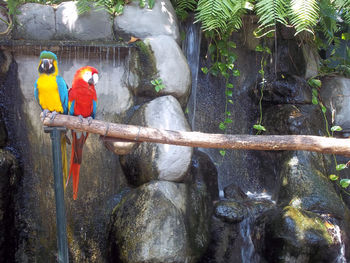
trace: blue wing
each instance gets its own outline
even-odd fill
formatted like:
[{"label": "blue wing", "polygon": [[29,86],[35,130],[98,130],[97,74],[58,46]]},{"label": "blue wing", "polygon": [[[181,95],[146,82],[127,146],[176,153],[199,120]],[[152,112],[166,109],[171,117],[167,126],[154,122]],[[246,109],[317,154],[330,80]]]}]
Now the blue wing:
[{"label": "blue wing", "polygon": [[69,108],[69,115],[74,115],[74,112],[75,100],[74,100],[70,103]]},{"label": "blue wing", "polygon": [[93,101],[93,105],[92,118],[95,119],[95,116],[97,107],[97,103],[94,99]]},{"label": "blue wing", "polygon": [[37,101],[41,109],[42,110],[43,110],[40,104],[38,96],[39,90],[38,92],[37,81],[38,81],[37,79],[34,85],[34,94],[35,98]]},{"label": "blue wing", "polygon": [[60,97],[61,103],[62,103],[63,111],[64,111],[63,114],[67,114],[68,112],[68,87],[66,83],[62,77],[58,75],[56,78],[56,80]]}]

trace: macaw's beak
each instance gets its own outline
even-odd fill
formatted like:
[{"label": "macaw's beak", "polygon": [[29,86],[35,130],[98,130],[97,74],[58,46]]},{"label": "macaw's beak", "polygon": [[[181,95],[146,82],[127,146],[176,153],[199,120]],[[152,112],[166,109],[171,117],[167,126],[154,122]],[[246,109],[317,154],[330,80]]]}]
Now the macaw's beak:
[{"label": "macaw's beak", "polygon": [[50,67],[50,63],[51,64],[49,60],[50,59],[43,59],[43,66],[45,71],[48,71]]},{"label": "macaw's beak", "polygon": [[88,84],[91,85],[96,85],[99,79],[97,72],[96,74],[95,72],[89,80],[88,79]]},{"label": "macaw's beak", "polygon": [[88,84],[90,85],[94,85],[94,81],[92,77],[88,80]]},{"label": "macaw's beak", "polygon": [[50,59],[42,59],[41,67],[43,71],[44,72],[49,73],[53,66],[52,60]]}]

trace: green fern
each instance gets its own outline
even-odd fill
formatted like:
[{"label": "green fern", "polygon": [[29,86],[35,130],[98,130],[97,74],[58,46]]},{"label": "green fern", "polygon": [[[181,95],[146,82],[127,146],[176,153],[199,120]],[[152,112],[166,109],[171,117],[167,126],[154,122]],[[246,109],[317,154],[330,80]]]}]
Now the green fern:
[{"label": "green fern", "polygon": [[196,21],[194,22],[202,22],[202,31],[212,31],[216,32],[220,36],[226,34],[230,34],[234,30],[239,29],[242,25],[241,15],[243,14],[244,10],[244,5],[247,1],[239,0],[223,0],[219,1],[215,0],[199,0],[197,8]]},{"label": "green fern", "polygon": [[349,25],[350,23],[350,0],[335,0],[335,5],[339,10],[341,14],[341,15],[345,22]]},{"label": "green fern", "polygon": [[261,0],[257,2],[255,8],[256,12],[259,17],[259,28],[256,33],[260,37],[265,35],[275,30],[276,24],[278,23],[287,24],[286,18],[287,12],[288,0]]},{"label": "green fern", "polygon": [[290,4],[289,15],[290,20],[291,24],[295,27],[296,31],[296,35],[303,31],[307,31],[313,34],[314,34],[313,28],[315,27],[318,21],[319,17],[319,8],[318,1],[316,0],[291,0]]},{"label": "green fern", "polygon": [[339,42],[337,38],[335,37],[335,33],[339,31],[339,26],[337,22],[337,10],[336,8],[330,0],[321,0],[319,3],[320,7],[320,11],[319,30],[323,35],[327,42],[327,45],[329,45],[333,42],[337,43],[338,42]]},{"label": "green fern", "polygon": [[175,9],[177,16],[181,19],[179,20],[183,20],[187,18],[189,12],[193,12],[196,9],[197,5],[197,0],[173,0],[171,1]]}]

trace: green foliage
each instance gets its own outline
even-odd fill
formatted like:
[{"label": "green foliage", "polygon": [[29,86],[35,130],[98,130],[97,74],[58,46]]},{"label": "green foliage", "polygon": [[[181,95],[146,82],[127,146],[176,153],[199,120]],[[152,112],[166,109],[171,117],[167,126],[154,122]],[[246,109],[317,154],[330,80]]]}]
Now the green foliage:
[{"label": "green foliage", "polygon": [[226,35],[230,35],[232,31],[239,29],[242,25],[241,15],[244,13],[246,0],[219,0],[221,1],[213,0],[199,0],[198,5],[196,11],[196,22],[202,22],[202,31],[213,31],[220,36]]},{"label": "green foliage", "polygon": [[259,18],[259,22],[260,26],[256,33],[259,36],[263,36],[271,32],[275,31],[276,25],[278,22],[286,25],[287,23],[286,19],[287,11],[287,6],[288,0],[262,0],[257,2],[255,6],[255,11]]},{"label": "green foliage", "polygon": [[154,87],[156,92],[158,92],[165,88],[165,84],[164,86],[162,79],[158,78],[159,79],[151,80],[151,83]]},{"label": "green foliage", "polygon": [[172,0],[173,8],[174,6],[177,15],[180,19],[181,20],[185,20],[188,16],[189,13],[194,11],[197,7],[197,1],[199,0]]},{"label": "green foliage", "polygon": [[297,34],[303,31],[307,31],[313,34],[313,29],[316,25],[318,21],[319,17],[319,8],[318,1],[316,0],[291,0],[289,10],[289,16],[291,24],[295,27],[296,31],[296,35]]}]

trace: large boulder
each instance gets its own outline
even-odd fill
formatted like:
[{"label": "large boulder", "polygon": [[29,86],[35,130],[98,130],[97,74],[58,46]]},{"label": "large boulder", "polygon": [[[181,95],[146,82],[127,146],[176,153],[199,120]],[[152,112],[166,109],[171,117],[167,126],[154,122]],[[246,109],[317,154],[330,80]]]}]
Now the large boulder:
[{"label": "large boulder", "polygon": [[[120,157],[120,162],[129,182],[134,185],[141,185],[152,180],[164,180],[176,182],[180,182],[184,181],[191,163],[191,159],[193,151],[191,147],[179,146],[165,144],[149,143],[141,143],[131,154]],[[164,96],[153,100],[145,104],[136,111],[131,119],[130,124],[143,126],[167,130],[184,131],[191,131],[178,101],[173,96]]]},{"label": "large boulder", "polygon": [[111,239],[110,248],[110,256],[112,262],[126,262],[130,263],[143,262],[155,263],[168,262],[196,262],[208,242],[208,209],[205,201],[206,199],[195,187],[187,186],[183,184],[161,181],[154,181],[131,191],[124,196],[122,200],[115,208],[112,216],[110,234]]},{"label": "large boulder", "polygon": [[321,96],[323,101],[325,105],[329,110],[334,112],[334,125],[340,125],[349,135],[350,127],[350,92],[349,88],[350,84],[350,78],[341,77],[340,75],[336,77],[327,77],[322,80]]},{"label": "large boulder", "polygon": [[48,40],[53,38],[55,34],[55,12],[53,6],[44,5],[33,3],[28,3],[19,7],[18,12],[19,13],[16,17],[18,22],[16,27],[14,30],[14,38],[17,39],[46,40]]},{"label": "large boulder", "polygon": [[106,40],[112,40],[113,38],[112,22],[109,13],[104,9],[96,7],[92,7],[90,11],[81,15],[78,14],[77,6],[77,2],[65,2],[60,4],[57,8],[56,13],[56,26],[57,30],[56,34],[56,38],[61,39],[95,40],[101,39]]},{"label": "large boulder", "polygon": [[179,43],[180,41],[180,37],[176,13],[170,1],[168,0],[162,1],[155,1],[155,5],[152,9],[146,8],[140,8],[137,1],[133,1],[124,7],[123,14],[115,18],[114,23],[117,37],[129,38],[132,36],[139,38],[144,38],[152,36],[165,35],[169,36]]},{"label": "large boulder", "polygon": [[266,255],[270,262],[296,262],[300,263],[315,262],[345,262],[345,258],[339,259],[345,255],[341,255],[341,240],[339,226],[328,219],[317,214],[293,207],[287,206],[285,208],[277,211],[267,216],[266,220],[266,231],[265,235],[267,255]]},{"label": "large boulder", "polygon": [[[139,56],[133,64],[135,64],[132,68],[141,78],[139,85],[133,89],[135,96],[148,97],[154,98],[158,96],[171,95],[177,98],[183,107],[186,105],[190,93],[191,85],[191,73],[186,59],[180,47],[171,37],[164,35],[154,37],[150,37],[141,42],[137,43],[139,50]],[[151,85],[151,80],[155,79],[160,78],[165,87],[158,92],[155,91],[155,87]]]}]

